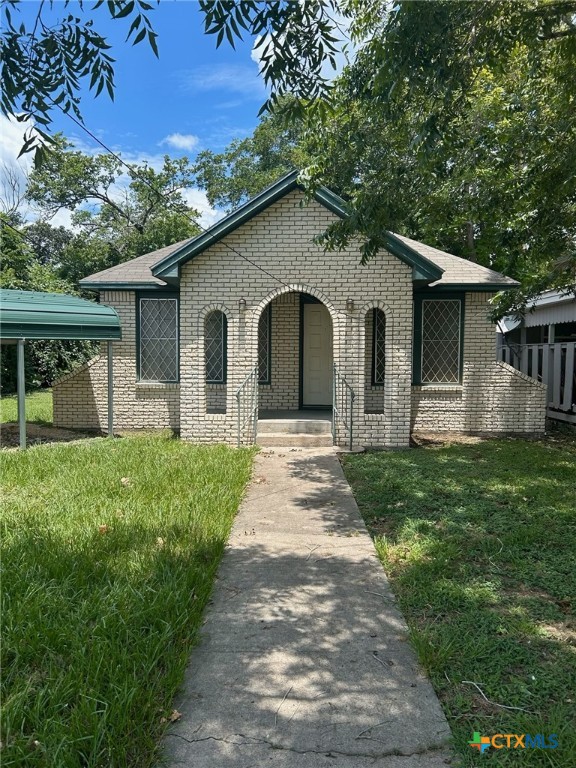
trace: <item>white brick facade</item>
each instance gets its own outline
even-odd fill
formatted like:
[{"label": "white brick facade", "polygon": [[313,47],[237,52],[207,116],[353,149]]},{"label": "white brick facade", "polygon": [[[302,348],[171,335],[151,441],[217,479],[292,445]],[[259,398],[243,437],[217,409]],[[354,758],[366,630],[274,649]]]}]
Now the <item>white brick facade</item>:
[{"label": "white brick facade", "polygon": [[[311,241],[333,221],[335,216],[315,199],[302,208],[302,193],[294,190],[181,267],[180,292],[180,384],[145,384],[137,382],[136,349],[136,293],[123,291],[103,292],[101,300],[119,310],[124,339],[114,345],[115,428],[179,427],[182,438],[200,443],[237,442],[237,406],[235,394],[242,381],[257,364],[258,322],[263,311],[271,303],[271,383],[259,386],[260,409],[297,410],[300,402],[300,292],[314,296],[326,306],[332,319],[334,362],[355,390],[354,424],[355,445],[407,447],[411,428],[535,432],[544,430],[545,392],[536,382],[494,360],[494,330],[488,319],[487,293],[466,294],[462,385],[451,387],[412,387],[412,268],[385,251],[363,267],[356,247],[337,253],[326,253]],[[106,424],[106,362],[105,355],[54,385],[54,421],[59,426],[100,428]],[[213,309],[227,314],[227,385],[205,383],[204,320]],[[379,307],[386,315],[386,362],[384,387],[371,384],[372,308]],[[345,444],[345,435],[339,430],[338,443]],[[348,301],[353,301],[354,310],[347,310]]]},{"label": "white brick facade", "polygon": [[[106,292],[101,293],[101,302],[114,307],[118,313],[122,330],[122,341],[113,342],[114,404],[114,427],[120,429],[149,429],[164,428],[179,429],[179,384],[137,382],[136,349],[136,293],[131,291]],[[107,360],[105,346],[100,355],[79,369],[55,382],[53,390],[53,420],[55,426],[84,429],[107,429]]]}]

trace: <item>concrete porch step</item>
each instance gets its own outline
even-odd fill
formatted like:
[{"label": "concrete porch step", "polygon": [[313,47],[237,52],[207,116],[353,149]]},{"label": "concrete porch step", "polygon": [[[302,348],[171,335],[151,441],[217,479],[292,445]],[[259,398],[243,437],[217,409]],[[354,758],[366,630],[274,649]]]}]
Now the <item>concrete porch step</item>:
[{"label": "concrete porch step", "polygon": [[257,437],[256,444],[263,447],[299,447],[304,448],[329,447],[333,445],[332,435],[324,433],[312,433],[268,432],[260,433],[260,423]]},{"label": "concrete porch step", "polygon": [[331,421],[327,419],[258,419],[258,434],[311,434],[315,435],[324,434],[331,434]]}]

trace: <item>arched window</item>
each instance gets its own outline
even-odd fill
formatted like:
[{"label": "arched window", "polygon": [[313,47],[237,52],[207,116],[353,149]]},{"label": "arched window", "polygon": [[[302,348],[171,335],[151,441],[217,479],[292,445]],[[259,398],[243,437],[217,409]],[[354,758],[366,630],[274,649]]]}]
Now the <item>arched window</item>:
[{"label": "arched window", "polygon": [[205,355],[206,377],[207,383],[226,383],[227,377],[227,319],[225,314],[221,310],[216,310],[209,313],[205,319]]},{"label": "arched window", "polygon": [[384,391],[386,367],[386,316],[380,308],[373,308],[366,313],[365,320],[365,384],[364,388],[365,402],[365,413],[384,413]]},{"label": "arched window", "polygon": [[372,386],[384,385],[385,381],[385,362],[386,320],[384,312],[378,308],[373,309],[373,327],[372,350]]}]

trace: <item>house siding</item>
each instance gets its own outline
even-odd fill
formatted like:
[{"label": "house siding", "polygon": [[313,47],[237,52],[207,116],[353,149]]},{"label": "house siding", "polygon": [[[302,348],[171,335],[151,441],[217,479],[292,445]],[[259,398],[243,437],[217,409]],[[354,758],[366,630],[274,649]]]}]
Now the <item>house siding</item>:
[{"label": "house siding", "polygon": [[[294,191],[183,266],[181,272],[181,377],[181,437],[199,442],[237,442],[236,390],[257,361],[257,331],[259,318],[266,305],[272,301],[272,384],[260,386],[262,408],[297,408],[298,388],[297,354],[299,339],[299,292],[310,293],[326,305],[332,319],[335,363],[357,393],[355,438],[360,444],[405,447],[409,443],[412,302],[405,299],[412,294],[412,269],[387,252],[381,254],[365,266],[361,266],[359,248],[353,247],[339,253],[326,253],[312,242],[336,217],[315,200],[302,207],[303,193]],[[203,373],[204,365],[202,331],[206,314],[217,307],[228,316],[228,379],[226,415],[206,413],[207,391]],[[389,348],[386,386],[382,395],[384,413],[364,415],[365,315],[374,306],[380,306],[386,314]],[[354,301],[354,312],[346,312],[346,300]],[[241,260],[235,251],[245,254],[253,264]],[[239,309],[240,298],[246,301],[246,310]],[[338,432],[337,441],[344,444],[346,437]]]},{"label": "house siding", "polygon": [[299,349],[300,327],[300,302],[299,295],[294,293],[286,293],[272,300],[271,305],[271,377],[270,384],[259,384],[259,407],[264,410],[295,410],[299,408]]}]

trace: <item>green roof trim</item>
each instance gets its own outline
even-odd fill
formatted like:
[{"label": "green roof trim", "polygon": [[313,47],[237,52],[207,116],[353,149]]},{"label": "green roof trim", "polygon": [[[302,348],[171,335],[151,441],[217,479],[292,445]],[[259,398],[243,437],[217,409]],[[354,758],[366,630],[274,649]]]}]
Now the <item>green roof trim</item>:
[{"label": "green roof trim", "polygon": [[72,339],[95,340],[120,340],[122,336],[119,317],[113,308],[73,296],[61,294],[5,289],[0,289],[0,338],[4,340],[29,339]]},{"label": "green roof trim", "polygon": [[439,267],[413,249],[404,243],[392,233],[386,232],[384,238],[386,249],[391,253],[408,265],[413,267],[413,279],[424,279],[432,281],[440,280],[444,271]]},{"label": "green roof trim", "polygon": [[[168,277],[173,279],[181,266],[223,238],[293,190],[302,187],[298,182],[298,171],[292,171],[258,195],[218,222],[211,228],[154,265],[151,271],[154,276],[161,279]],[[388,251],[413,268],[415,279],[439,280],[444,271],[391,234],[387,232],[385,236],[386,247]],[[314,199],[341,218],[346,218],[348,214],[345,201],[325,187],[321,187],[314,192]]]}]

